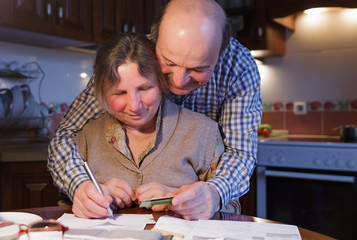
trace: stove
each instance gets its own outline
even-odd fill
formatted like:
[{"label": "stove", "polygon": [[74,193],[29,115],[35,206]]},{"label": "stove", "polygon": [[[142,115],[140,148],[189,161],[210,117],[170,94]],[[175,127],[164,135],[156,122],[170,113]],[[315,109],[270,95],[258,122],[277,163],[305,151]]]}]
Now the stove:
[{"label": "stove", "polygon": [[258,160],[258,166],[285,167],[323,170],[348,171],[357,172],[357,142],[344,142],[337,136],[313,135],[287,135],[283,136],[263,139],[259,141]]},{"label": "stove", "polygon": [[340,239],[355,239],[357,232],[355,225],[355,220],[357,216],[357,170],[357,142],[342,142],[338,136],[311,135],[287,135],[283,136],[260,139],[258,145],[258,162],[256,170],[257,216],[289,224],[295,225],[315,231]]}]

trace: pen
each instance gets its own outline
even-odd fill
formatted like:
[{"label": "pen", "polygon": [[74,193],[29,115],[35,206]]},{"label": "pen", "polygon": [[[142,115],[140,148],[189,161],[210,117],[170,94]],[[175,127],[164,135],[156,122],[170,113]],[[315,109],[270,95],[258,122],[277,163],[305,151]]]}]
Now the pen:
[{"label": "pen", "polygon": [[[84,165],[85,169],[90,178],[94,184],[96,188],[103,197],[104,195],[104,194],[100,186],[94,176],[90,168],[89,167],[88,163],[85,160]],[[107,209],[111,216],[113,217],[113,213],[111,208],[110,207],[109,205],[107,208]]]}]

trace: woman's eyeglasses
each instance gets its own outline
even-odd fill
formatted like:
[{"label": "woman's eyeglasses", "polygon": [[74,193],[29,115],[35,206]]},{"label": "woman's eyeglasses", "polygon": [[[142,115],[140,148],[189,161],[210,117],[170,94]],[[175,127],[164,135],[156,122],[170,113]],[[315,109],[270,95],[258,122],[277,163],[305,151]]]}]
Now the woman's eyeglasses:
[{"label": "woman's eyeglasses", "polygon": [[[19,228],[18,238],[16,239],[23,240],[27,239],[30,240],[47,240],[52,239],[57,240],[63,240],[64,238],[64,234],[68,229],[68,227],[64,226],[58,222],[54,220],[45,220],[43,221],[37,221],[32,223],[28,225],[20,224],[18,224]],[[16,223],[11,222],[7,222],[7,226],[12,224],[15,225]]]}]

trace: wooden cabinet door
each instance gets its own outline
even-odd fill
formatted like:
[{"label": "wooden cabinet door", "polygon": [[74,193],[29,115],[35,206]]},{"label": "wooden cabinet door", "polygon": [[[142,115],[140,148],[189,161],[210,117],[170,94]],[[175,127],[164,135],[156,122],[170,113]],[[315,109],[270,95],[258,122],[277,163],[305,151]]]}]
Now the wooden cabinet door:
[{"label": "wooden cabinet door", "polygon": [[151,32],[151,26],[159,13],[165,6],[170,0],[146,0],[148,1],[143,1],[145,2],[144,25],[144,33],[147,34]]},{"label": "wooden cabinet door", "polygon": [[8,0],[2,0],[0,3],[0,7],[1,25],[18,29],[47,34],[84,41],[92,41],[92,9],[91,0],[78,0],[74,1],[68,0],[24,0],[20,1]]},{"label": "wooden cabinet door", "polygon": [[51,11],[52,11],[50,2],[43,0],[24,0],[20,1],[6,0],[0,0],[0,15],[1,19],[0,24],[4,26],[16,28],[24,30],[32,31],[49,34],[51,31]]},{"label": "wooden cabinet door", "polygon": [[52,1],[52,9],[54,10],[53,17],[53,29],[54,35],[88,42],[92,41],[92,4],[91,0],[78,0],[74,1],[68,0],[63,0],[59,1]]},{"label": "wooden cabinet door", "polygon": [[38,162],[19,162],[13,163],[11,162],[1,163],[0,182],[1,183],[0,188],[1,191],[0,204],[1,202],[0,211],[6,211],[15,209],[39,207],[52,206],[56,206],[58,201],[58,191],[53,184],[52,178],[46,167],[47,161],[40,161]]},{"label": "wooden cabinet door", "polygon": [[250,50],[254,50],[262,57],[272,55],[285,55],[285,32],[284,28],[268,18],[266,1],[259,0],[237,1],[232,2],[225,0],[216,0],[225,10],[229,19],[230,19],[232,26],[232,34],[239,42]]},{"label": "wooden cabinet door", "polygon": [[93,23],[94,41],[99,43],[103,42],[111,37],[112,37],[123,31],[125,19],[125,0],[93,0]]},{"label": "wooden cabinet door", "polygon": [[145,27],[144,22],[145,24],[145,4],[146,4],[152,1],[149,0],[127,0],[127,11],[126,22],[128,26],[128,32],[134,32],[145,33],[143,34],[149,33]]},{"label": "wooden cabinet door", "polygon": [[145,34],[150,34],[150,28],[156,14],[162,6],[168,2],[168,0],[93,0],[93,12],[94,42],[100,43],[122,32],[137,32]]}]

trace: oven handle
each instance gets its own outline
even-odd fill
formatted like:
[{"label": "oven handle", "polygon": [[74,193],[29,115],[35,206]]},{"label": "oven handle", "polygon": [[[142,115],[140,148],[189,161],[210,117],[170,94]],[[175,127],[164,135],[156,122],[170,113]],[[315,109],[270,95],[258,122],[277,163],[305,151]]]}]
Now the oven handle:
[{"label": "oven handle", "polygon": [[283,171],[269,170],[265,170],[265,175],[271,177],[283,177],[288,178],[305,179],[312,180],[331,181],[338,182],[351,183],[355,183],[355,177],[353,176],[346,176],[327,174],[306,173],[297,172]]}]

